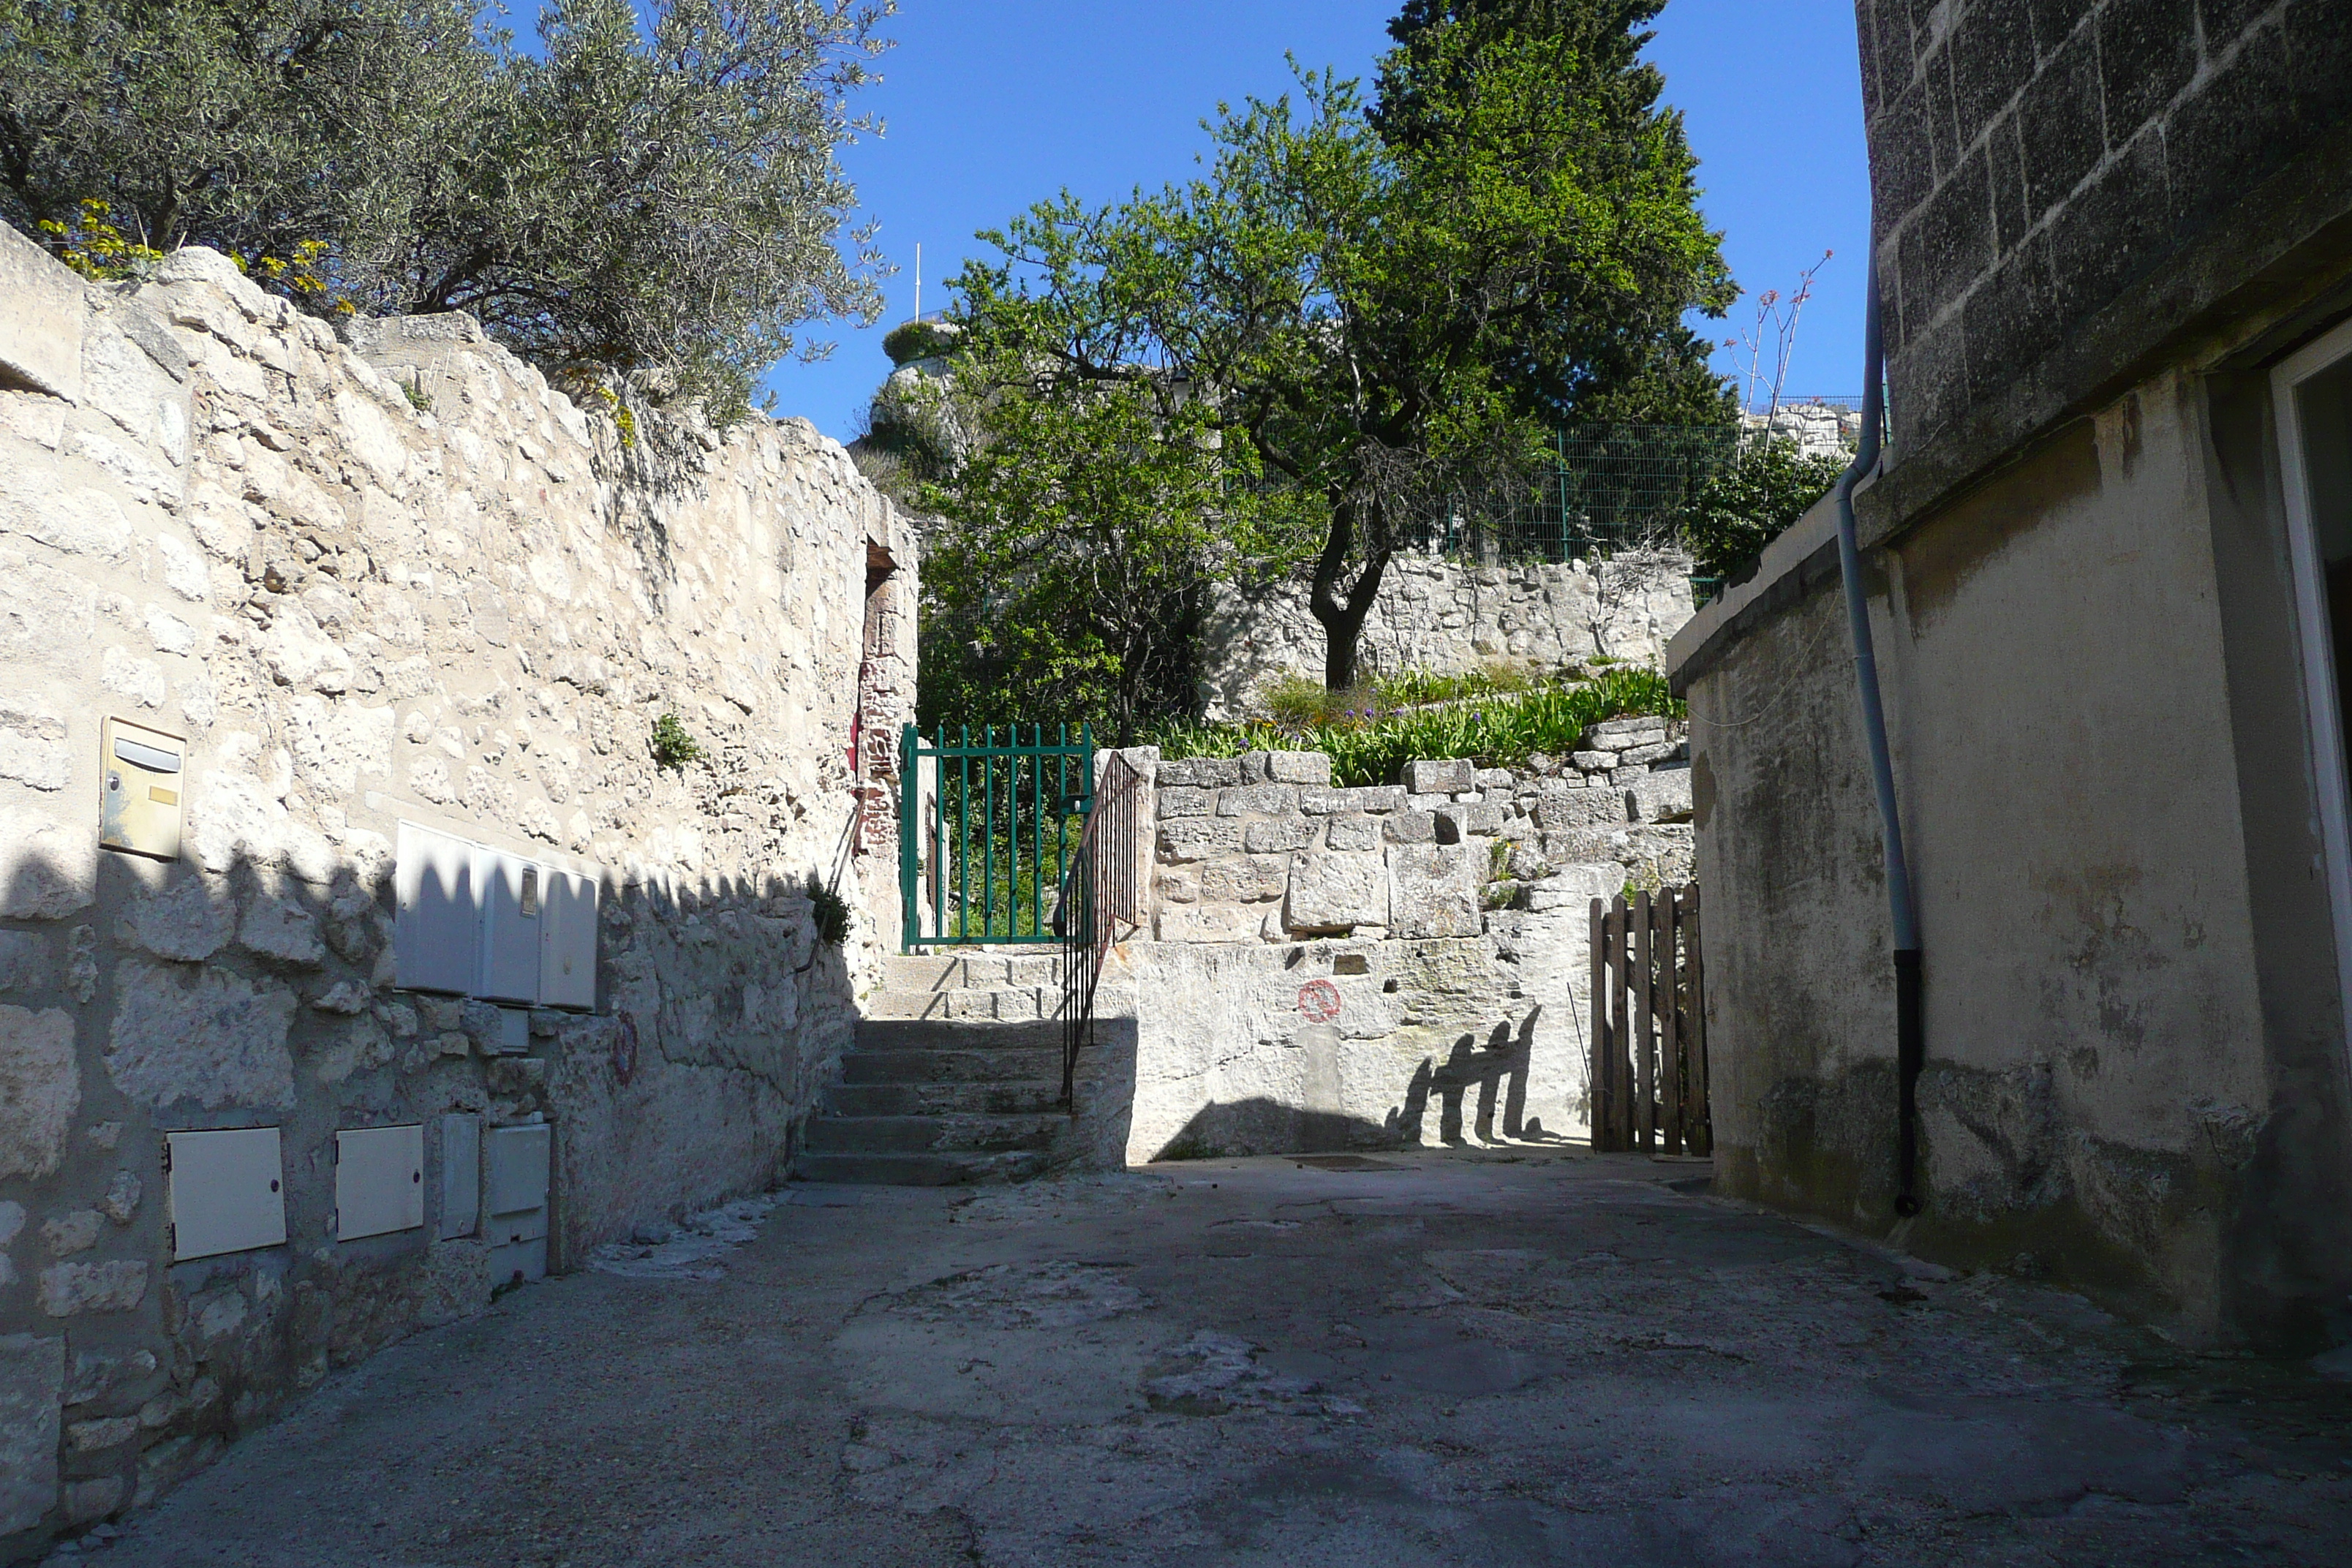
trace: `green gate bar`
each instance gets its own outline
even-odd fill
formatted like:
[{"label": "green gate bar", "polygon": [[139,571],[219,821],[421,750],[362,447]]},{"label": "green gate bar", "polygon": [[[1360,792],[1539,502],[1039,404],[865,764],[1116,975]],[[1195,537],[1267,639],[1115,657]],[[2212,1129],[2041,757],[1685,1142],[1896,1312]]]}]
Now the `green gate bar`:
[{"label": "green gate bar", "polygon": [[[1000,740],[994,725],[985,725],[977,743],[964,725],[951,741],[944,724],[928,740],[911,723],[903,730],[899,825],[904,949],[940,945],[1040,943],[1054,941],[1055,912],[1076,851],[1072,828],[1090,809],[1094,749],[1090,726],[1082,724],[1076,739],[1063,723],[1049,742],[1044,724],[1015,725]],[[1049,763],[1057,788],[1045,787]]]}]

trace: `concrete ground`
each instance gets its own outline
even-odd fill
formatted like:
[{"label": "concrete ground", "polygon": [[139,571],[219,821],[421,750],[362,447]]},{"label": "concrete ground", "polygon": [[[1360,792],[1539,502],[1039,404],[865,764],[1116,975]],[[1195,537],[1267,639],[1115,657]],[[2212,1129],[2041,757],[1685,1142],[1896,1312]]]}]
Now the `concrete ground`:
[{"label": "concrete ground", "polygon": [[1584,1156],[1429,1154],[1307,1163],[1270,1158],[1183,1164],[1112,1177],[961,1191],[793,1186],[767,1217],[671,1249],[513,1293],[482,1319],[416,1336],[331,1383],[82,1559],[117,1568],[175,1565],[530,1565],[1338,1564],[2342,1563],[2352,1560],[2352,1398],[2305,1370],[2187,1357],[2066,1296],[2000,1276],[1954,1279],[1696,1194],[1691,1167]]}]

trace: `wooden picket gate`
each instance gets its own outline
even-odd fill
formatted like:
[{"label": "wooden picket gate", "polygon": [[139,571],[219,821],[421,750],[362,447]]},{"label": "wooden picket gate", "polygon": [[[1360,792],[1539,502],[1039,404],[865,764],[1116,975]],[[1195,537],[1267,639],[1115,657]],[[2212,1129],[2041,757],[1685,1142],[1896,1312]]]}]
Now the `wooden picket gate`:
[{"label": "wooden picket gate", "polygon": [[1698,886],[1688,886],[1591,903],[1591,1129],[1595,1151],[1704,1155],[1712,1152],[1704,1019]]}]

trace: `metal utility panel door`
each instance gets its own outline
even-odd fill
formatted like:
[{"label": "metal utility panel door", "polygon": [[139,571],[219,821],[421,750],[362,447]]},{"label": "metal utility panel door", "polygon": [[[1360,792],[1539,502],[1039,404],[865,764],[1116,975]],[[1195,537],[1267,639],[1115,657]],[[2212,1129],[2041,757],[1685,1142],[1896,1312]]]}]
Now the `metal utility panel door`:
[{"label": "metal utility panel door", "polygon": [[286,1241],[279,1129],[270,1127],[224,1131],[179,1132],[167,1134],[173,1258],[178,1261],[281,1245]]},{"label": "metal utility panel door", "polygon": [[343,1241],[418,1228],[424,1224],[423,1163],[425,1148],[421,1123],[338,1131],[336,1152],[336,1237]]},{"label": "metal utility panel door", "polygon": [[484,1237],[489,1247],[489,1265],[493,1279],[536,1279],[545,1276],[547,1266],[549,1181],[552,1129],[543,1124],[491,1129],[483,1135],[485,1210]]},{"label": "metal utility panel door", "polygon": [[469,1236],[478,1228],[480,1207],[480,1117],[471,1113],[452,1113],[441,1118],[441,1205],[437,1234],[443,1240]]},{"label": "metal utility panel door", "polygon": [[475,874],[476,847],[465,841],[404,821],[397,827],[395,873],[397,906],[394,934],[395,984],[404,988],[463,994],[474,993],[479,967],[481,919]]},{"label": "metal utility panel door", "polygon": [[540,998],[543,869],[534,862],[498,850],[479,847],[474,850],[473,875],[481,905],[479,982],[474,994],[491,1000],[532,1004]]},{"label": "metal utility panel door", "polygon": [[543,907],[541,916],[539,1002],[544,1006],[580,1009],[593,1008],[596,992],[597,883],[593,879],[551,868],[543,868]]}]

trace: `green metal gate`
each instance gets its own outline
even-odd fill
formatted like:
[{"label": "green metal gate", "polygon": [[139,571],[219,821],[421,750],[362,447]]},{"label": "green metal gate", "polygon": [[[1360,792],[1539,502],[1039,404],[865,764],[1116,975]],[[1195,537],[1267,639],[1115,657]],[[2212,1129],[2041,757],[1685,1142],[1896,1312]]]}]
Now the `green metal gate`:
[{"label": "green metal gate", "polygon": [[1088,726],[1073,737],[1065,723],[1049,741],[1044,725],[1009,726],[1003,739],[988,725],[976,742],[966,725],[951,739],[944,724],[928,740],[911,723],[904,729],[901,756],[900,868],[905,951],[933,945],[1044,943],[1056,941],[1061,899],[1091,804],[1094,747]]}]

